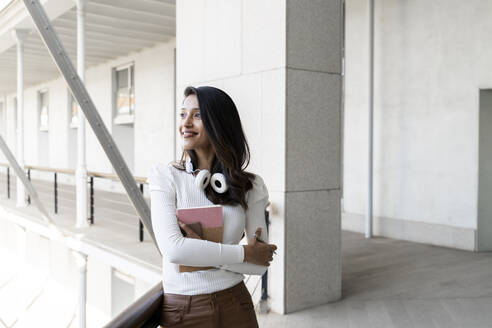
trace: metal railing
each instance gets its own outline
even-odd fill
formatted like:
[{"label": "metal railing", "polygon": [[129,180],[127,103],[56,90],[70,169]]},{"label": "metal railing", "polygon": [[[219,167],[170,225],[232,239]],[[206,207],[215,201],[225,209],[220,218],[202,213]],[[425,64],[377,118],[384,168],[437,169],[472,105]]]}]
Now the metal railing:
[{"label": "metal railing", "polygon": [[[61,174],[71,175],[75,176],[75,170],[71,169],[58,168],[30,165],[24,165],[24,168],[27,172],[28,179],[31,180],[31,170],[53,173],[54,209],[54,213],[58,215],[58,175]],[[87,219],[90,224],[94,224],[95,201],[94,194],[94,178],[106,179],[116,181],[120,181],[118,175],[114,174],[92,171],[87,172],[88,179],[87,183],[89,184],[90,199],[89,203],[90,207],[90,215]],[[10,165],[7,163],[0,163],[0,166],[6,167],[7,181],[7,196],[10,200]],[[134,176],[135,181],[138,185],[143,196],[144,186],[147,182],[147,177],[138,177]],[[144,241],[144,227],[140,219],[139,222],[138,231],[140,243]],[[27,200],[28,204],[32,203],[28,195]]]}]

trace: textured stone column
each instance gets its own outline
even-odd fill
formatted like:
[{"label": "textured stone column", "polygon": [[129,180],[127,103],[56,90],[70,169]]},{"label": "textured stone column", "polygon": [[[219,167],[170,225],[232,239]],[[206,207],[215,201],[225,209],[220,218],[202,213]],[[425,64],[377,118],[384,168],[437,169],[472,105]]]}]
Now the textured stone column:
[{"label": "textured stone column", "polygon": [[342,3],[337,0],[322,0],[305,2],[287,0],[287,56],[286,101],[286,146],[285,233],[285,313],[337,300],[341,297],[341,260],[340,199],[341,85]]},{"label": "textured stone column", "polygon": [[[248,1],[184,0],[177,2],[177,105],[181,104],[183,89],[188,85],[211,85],[225,90],[236,103],[251,150],[251,161],[247,170],[262,175],[268,188],[271,202],[271,218],[270,241],[279,247],[277,254],[269,269],[269,295],[272,310],[279,313],[287,313],[340,299],[341,289],[340,244],[340,161],[341,55],[342,17],[341,0],[298,1],[294,0]],[[180,144],[177,154],[181,154]]]}]

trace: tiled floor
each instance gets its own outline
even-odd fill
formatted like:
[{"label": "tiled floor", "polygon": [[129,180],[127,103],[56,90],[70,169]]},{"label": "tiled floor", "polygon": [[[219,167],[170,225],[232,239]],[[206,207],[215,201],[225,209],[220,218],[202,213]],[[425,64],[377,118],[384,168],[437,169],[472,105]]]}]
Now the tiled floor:
[{"label": "tiled floor", "polygon": [[343,231],[342,290],[343,297],[341,301],[282,316],[271,314],[259,316],[260,328],[280,327],[312,328],[319,327],[435,327],[492,327],[492,253],[476,253],[383,238],[364,239],[364,235]]}]

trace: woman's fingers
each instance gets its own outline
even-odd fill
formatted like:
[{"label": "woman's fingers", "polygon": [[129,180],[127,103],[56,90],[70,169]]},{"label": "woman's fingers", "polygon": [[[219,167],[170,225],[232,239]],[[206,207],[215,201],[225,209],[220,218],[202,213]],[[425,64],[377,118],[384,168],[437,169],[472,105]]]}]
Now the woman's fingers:
[{"label": "woman's fingers", "polygon": [[186,237],[198,239],[201,239],[199,235],[196,234],[194,230],[189,227],[184,223],[178,220],[178,223],[182,229],[186,232],[187,236]]},{"label": "woman's fingers", "polygon": [[254,239],[258,242],[265,243],[265,241],[260,238],[262,230],[262,228],[260,227],[258,227],[254,235],[255,237]]},{"label": "woman's fingers", "polygon": [[253,240],[256,241],[261,241],[260,237],[261,233],[261,227],[258,227],[256,230],[254,235],[253,236]]},{"label": "woman's fingers", "polygon": [[258,227],[255,232],[251,238],[251,240],[248,236],[248,245],[255,245],[257,241],[260,242],[264,242],[259,238],[261,234],[261,227]]},{"label": "woman's fingers", "polygon": [[189,227],[184,223],[178,220],[178,223],[183,230],[188,233],[189,229]]}]

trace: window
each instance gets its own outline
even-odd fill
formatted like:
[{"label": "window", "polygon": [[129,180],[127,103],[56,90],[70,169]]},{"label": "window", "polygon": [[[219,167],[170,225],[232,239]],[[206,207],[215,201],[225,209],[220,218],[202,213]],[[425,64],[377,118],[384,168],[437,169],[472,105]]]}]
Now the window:
[{"label": "window", "polygon": [[39,127],[41,131],[48,131],[49,110],[48,95],[48,91],[39,91],[38,95],[39,103]]},{"label": "window", "polygon": [[133,63],[122,66],[113,69],[114,96],[114,100],[113,104],[115,113],[114,118],[114,124],[132,124],[134,120],[134,111],[135,107],[134,98],[134,64]]},{"label": "window", "polygon": [[68,92],[68,106],[70,122],[69,123],[70,128],[77,128],[78,126],[78,106],[77,102],[70,91],[69,89]]}]

